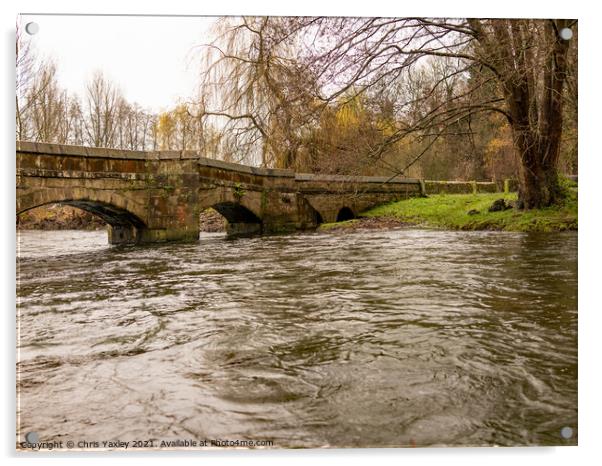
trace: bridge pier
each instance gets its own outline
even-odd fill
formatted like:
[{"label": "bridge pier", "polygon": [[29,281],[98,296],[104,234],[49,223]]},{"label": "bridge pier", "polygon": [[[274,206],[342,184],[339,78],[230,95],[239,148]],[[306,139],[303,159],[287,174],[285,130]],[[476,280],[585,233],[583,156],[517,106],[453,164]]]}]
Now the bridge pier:
[{"label": "bridge pier", "polygon": [[165,229],[155,229],[145,228],[139,232],[138,243],[141,244],[160,243],[169,242],[194,242],[199,240],[199,229],[197,225],[196,227]]},{"label": "bridge pier", "polygon": [[134,226],[130,225],[108,225],[108,240],[109,244],[116,245],[136,244],[139,240],[139,235],[137,230]]},{"label": "bridge pier", "polygon": [[259,223],[228,223],[226,228],[226,232],[228,237],[233,237],[248,236],[261,233],[262,231],[262,225]]}]

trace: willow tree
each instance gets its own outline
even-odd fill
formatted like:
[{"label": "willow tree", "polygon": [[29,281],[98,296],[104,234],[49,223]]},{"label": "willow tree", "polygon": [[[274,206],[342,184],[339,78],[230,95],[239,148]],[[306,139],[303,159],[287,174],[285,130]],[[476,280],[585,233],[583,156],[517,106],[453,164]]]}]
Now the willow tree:
[{"label": "willow tree", "polygon": [[293,168],[303,129],[307,123],[312,103],[308,100],[311,78],[296,60],[296,37],[308,24],[305,20],[290,18],[252,17],[224,18],[218,21],[215,27],[217,38],[211,43],[202,46],[205,68],[201,78],[201,115],[208,131],[215,127],[221,128],[222,144],[232,147],[237,147],[242,157],[255,158],[264,166]]}]

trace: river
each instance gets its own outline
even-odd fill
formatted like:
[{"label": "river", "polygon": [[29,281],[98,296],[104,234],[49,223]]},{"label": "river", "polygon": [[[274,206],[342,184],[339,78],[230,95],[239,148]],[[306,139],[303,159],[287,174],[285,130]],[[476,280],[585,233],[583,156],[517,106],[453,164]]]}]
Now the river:
[{"label": "river", "polygon": [[[19,231],[17,264],[18,362],[17,366],[19,442],[26,432],[35,432],[44,441],[153,440],[201,439],[270,441],[273,447],[351,447],[513,445],[573,445],[577,443],[577,233],[537,234],[498,232],[457,232],[415,229],[313,233],[228,240],[222,234],[202,234],[199,243],[130,247],[108,247],[106,232],[64,231]],[[568,439],[559,434],[565,426],[574,430]]]}]

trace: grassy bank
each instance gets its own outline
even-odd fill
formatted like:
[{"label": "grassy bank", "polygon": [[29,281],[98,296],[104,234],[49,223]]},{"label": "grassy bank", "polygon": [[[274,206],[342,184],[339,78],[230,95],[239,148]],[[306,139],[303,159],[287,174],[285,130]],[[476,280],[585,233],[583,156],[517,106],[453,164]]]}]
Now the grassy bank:
[{"label": "grassy bank", "polygon": [[[427,198],[414,198],[380,206],[363,213],[362,216],[369,217],[395,218],[405,223],[441,228],[468,230],[544,231],[553,231],[576,230],[578,225],[577,204],[577,194],[575,190],[569,190],[566,199],[562,205],[541,209],[524,211],[513,209],[496,212],[488,212],[488,208],[497,199],[503,198],[507,201],[516,201],[516,193],[506,194],[501,193],[481,194],[432,195]],[[479,211],[470,216],[469,211]]]},{"label": "grassy bank", "polygon": [[[543,232],[577,230],[578,223],[576,190],[570,189],[562,205],[543,209],[524,211],[510,209],[498,212],[487,212],[489,208],[495,200],[502,198],[508,201],[516,201],[516,193],[506,194],[501,193],[483,194],[453,194],[431,195],[426,198],[413,198],[380,206],[361,214],[361,218],[344,222],[322,225],[320,230],[374,228],[388,228],[396,226],[419,225],[424,227],[469,230],[539,231]],[[467,212],[473,211],[472,215]]]}]

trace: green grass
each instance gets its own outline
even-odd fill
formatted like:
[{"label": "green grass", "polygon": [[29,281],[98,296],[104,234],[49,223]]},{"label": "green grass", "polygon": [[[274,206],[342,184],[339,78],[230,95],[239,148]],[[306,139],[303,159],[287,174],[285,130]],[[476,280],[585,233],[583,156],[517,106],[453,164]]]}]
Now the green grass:
[{"label": "green grass", "polygon": [[348,220],[344,221],[329,223],[323,223],[319,225],[319,229],[322,230],[340,229],[347,228],[352,228],[358,223],[358,219],[351,219],[353,220]]},{"label": "green grass", "polygon": [[[513,209],[500,212],[488,212],[488,207],[497,199],[516,200],[516,194],[493,193],[481,194],[453,194],[431,195],[426,198],[413,198],[379,206],[363,213],[362,216],[371,217],[393,217],[408,223],[437,228],[468,230],[540,231],[546,232],[553,231],[577,230],[577,194],[575,189],[567,189],[567,196],[562,205],[541,209],[524,211]],[[469,211],[474,209],[481,213],[473,215],[468,215]]]}]

